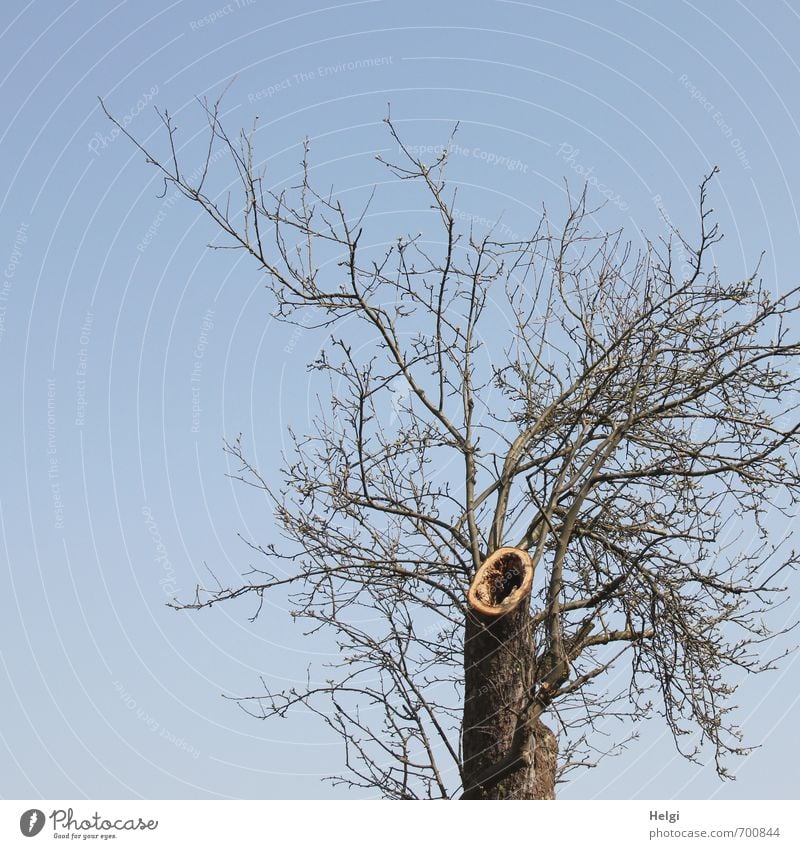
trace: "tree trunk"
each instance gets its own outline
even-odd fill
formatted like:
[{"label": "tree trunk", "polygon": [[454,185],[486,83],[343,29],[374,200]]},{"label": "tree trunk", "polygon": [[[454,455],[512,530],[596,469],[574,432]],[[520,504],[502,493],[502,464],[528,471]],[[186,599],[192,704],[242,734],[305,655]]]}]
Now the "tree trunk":
[{"label": "tree trunk", "polygon": [[534,655],[529,598],[533,570],[527,552],[504,548],[489,557],[476,575],[470,589],[464,646],[465,698],[462,727],[462,776],[465,799],[554,799],[557,742],[553,732],[537,718],[530,721],[524,709],[531,706],[529,695],[534,682]]}]

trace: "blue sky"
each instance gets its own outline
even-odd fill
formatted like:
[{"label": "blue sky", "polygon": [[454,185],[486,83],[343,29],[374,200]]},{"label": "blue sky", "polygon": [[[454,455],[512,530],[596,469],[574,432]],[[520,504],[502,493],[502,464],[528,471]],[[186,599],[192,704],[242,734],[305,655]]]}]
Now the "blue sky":
[{"label": "blue sky", "polygon": [[[260,272],[239,254],[206,249],[217,233],[189,204],[165,196],[154,171],[102,115],[97,97],[163,154],[154,104],[175,114],[185,161],[200,163],[203,120],[194,97],[214,97],[233,80],[224,102],[229,126],[249,125],[259,116],[258,148],[272,186],[292,183],[306,136],[312,141],[314,176],[354,204],[378,182],[386,236],[418,226],[425,214],[374,160],[394,152],[382,121],[387,109],[410,144],[436,146],[461,122],[450,175],[458,184],[460,217],[502,222],[523,234],[542,205],[563,210],[565,177],[574,189],[588,179],[597,199],[609,199],[598,223],[627,229],[633,239],[664,232],[660,209],[675,225],[692,228],[699,180],[716,164],[722,168],[711,197],[726,240],[714,254],[724,276],[744,276],[766,250],[762,271],[767,285],[778,290],[798,284],[798,114],[800,7],[796,2],[443,2],[268,3],[263,0],[111,3],[78,0],[70,4],[6,3],[0,25],[0,93],[3,105],[0,229],[0,375],[3,399],[0,576],[0,796],[14,798],[338,797],[348,794],[320,781],[342,761],[341,744],[308,715],[265,724],[249,718],[221,695],[254,692],[262,674],[275,686],[289,686],[332,656],[330,641],[305,637],[276,597],[253,624],[248,601],[194,614],[173,612],[164,605],[173,592],[185,598],[209,568],[230,583],[250,561],[238,534],[268,542],[274,532],[266,503],[227,478],[221,439],[241,433],[262,469],[275,472],[289,423],[301,431],[315,400],[303,369],[322,336],[276,324]],[[642,726],[642,740],[619,758],[577,777],[560,795],[573,798],[795,798],[797,793],[799,663],[793,653],[778,672],[741,684],[739,719],[757,752],[735,765],[738,781],[721,785],[711,769],[681,761],[657,720]],[[798,593],[779,614],[787,621],[798,612]]]}]

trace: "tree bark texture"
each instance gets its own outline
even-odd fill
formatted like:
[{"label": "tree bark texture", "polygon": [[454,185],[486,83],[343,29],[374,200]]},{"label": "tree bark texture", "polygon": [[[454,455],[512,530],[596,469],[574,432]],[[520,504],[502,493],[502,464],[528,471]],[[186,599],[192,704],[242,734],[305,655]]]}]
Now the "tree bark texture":
[{"label": "tree bark texture", "polygon": [[500,548],[487,559],[471,583],[464,646],[465,698],[462,728],[462,776],[465,799],[554,799],[557,743],[554,733],[537,718],[532,719],[530,694],[534,683],[534,652],[529,596],[533,573],[529,554],[518,549]]}]

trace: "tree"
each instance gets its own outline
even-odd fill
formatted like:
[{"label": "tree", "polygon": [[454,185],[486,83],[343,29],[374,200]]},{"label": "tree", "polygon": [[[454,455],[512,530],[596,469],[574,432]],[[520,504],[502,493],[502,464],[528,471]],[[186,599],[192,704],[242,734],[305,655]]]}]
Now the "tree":
[{"label": "tree", "polygon": [[[293,438],[277,489],[250,463],[241,436],[224,444],[241,480],[268,493],[285,541],[250,544],[265,563],[232,588],[203,589],[179,608],[203,608],[248,594],[257,598],[288,587],[297,617],[334,634],[342,655],[321,683],[240,699],[245,710],[258,717],[282,716],[299,705],[317,714],[344,742],[345,770],[337,780],[394,798],[554,798],[556,781],[627,743],[627,737],[603,751],[597,744],[615,718],[628,730],[636,717],[660,713],[683,756],[694,760],[709,746],[722,778],[729,756],[747,752],[732,715],[733,673],[768,671],[778,658],[762,658],[762,644],[787,629],[771,627],[768,612],[787,592],[778,582],[798,559],[766,525],[768,510],[790,513],[800,493],[798,446],[798,288],[773,297],[755,272],[726,283],[708,258],[720,235],[706,200],[713,171],[699,186],[699,233],[692,243],[670,224],[664,237],[637,250],[617,232],[595,232],[586,194],[570,198],[565,223],[557,228],[545,211],[529,238],[513,241],[458,228],[453,191],[444,178],[448,151],[427,163],[405,144],[389,117],[385,121],[402,161],[380,161],[396,179],[418,185],[435,214],[437,233],[401,235],[380,249],[368,248],[369,206],[348,213],[336,195],[313,187],[306,142],[299,185],[280,191],[269,189],[253,148],[257,128],[229,137],[215,103],[202,102],[209,128],[206,162],[189,177],[179,155],[172,116],[160,112],[170,153],[159,159],[115,121],[171,186],[208,213],[234,248],[246,251],[265,272],[278,320],[329,331],[328,342],[309,367],[313,379],[328,381],[325,402],[306,432]],[[211,192],[209,173],[221,150],[235,169],[242,196]],[[603,682],[625,662],[627,683],[619,692]]]}]

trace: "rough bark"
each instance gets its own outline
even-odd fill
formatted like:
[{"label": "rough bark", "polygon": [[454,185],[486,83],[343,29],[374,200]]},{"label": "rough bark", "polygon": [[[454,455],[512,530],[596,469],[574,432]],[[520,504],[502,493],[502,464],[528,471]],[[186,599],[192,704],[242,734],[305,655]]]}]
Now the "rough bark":
[{"label": "rough bark", "polygon": [[534,682],[534,657],[529,597],[532,569],[527,553],[512,549],[500,549],[488,558],[477,574],[470,589],[464,646],[465,698],[462,728],[462,779],[465,799],[553,799],[557,751],[555,735],[535,715],[530,695]]}]

